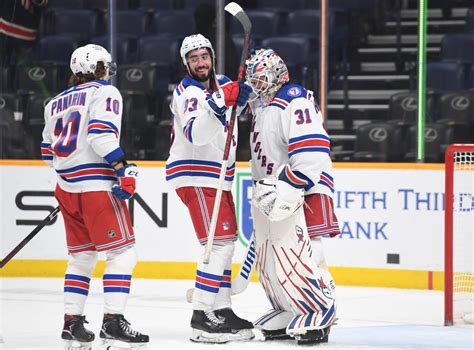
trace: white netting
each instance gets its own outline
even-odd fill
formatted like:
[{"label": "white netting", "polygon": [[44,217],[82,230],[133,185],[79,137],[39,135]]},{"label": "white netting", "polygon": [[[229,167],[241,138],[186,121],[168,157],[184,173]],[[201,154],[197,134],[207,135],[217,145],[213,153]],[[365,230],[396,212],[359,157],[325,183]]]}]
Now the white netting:
[{"label": "white netting", "polygon": [[453,218],[453,317],[455,321],[463,320],[469,323],[474,312],[474,258],[473,260],[474,249],[474,152],[454,152],[454,164],[453,193],[454,197]]}]

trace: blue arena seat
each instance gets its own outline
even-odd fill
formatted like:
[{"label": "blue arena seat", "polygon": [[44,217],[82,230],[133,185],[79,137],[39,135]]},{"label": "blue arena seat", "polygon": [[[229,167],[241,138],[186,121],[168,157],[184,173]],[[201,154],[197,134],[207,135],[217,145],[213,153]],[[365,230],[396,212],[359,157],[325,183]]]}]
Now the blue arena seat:
[{"label": "blue arena seat", "polygon": [[[246,12],[252,23],[252,34],[251,32],[252,39],[259,41],[265,38],[276,36],[278,34],[279,16],[275,11],[265,10],[250,10]],[[238,35],[243,36],[242,27],[239,21],[233,17],[232,17],[230,26],[230,30],[233,36]]]},{"label": "blue arena seat", "polygon": [[87,41],[96,34],[98,25],[98,17],[97,13],[91,10],[79,9],[80,10],[59,9],[55,9],[51,12],[50,25],[50,30],[49,34],[65,35],[74,36],[79,40],[83,41]]},{"label": "blue arena seat", "polygon": [[265,9],[271,9],[282,12],[287,12],[300,9],[304,9],[305,7],[305,0],[290,0],[292,1],[284,0],[257,0],[258,8]]},{"label": "blue arena seat", "polygon": [[[109,0],[83,0],[84,2],[84,8],[90,9],[94,10],[107,11],[109,3]],[[116,1],[115,2],[116,10],[127,10],[129,7],[129,1],[125,0],[118,0]]]},{"label": "blue arena seat", "polygon": [[180,63],[179,56],[180,39],[174,37],[152,36],[142,38],[138,41],[137,56],[137,62],[144,63],[153,64],[156,70],[156,74],[155,87],[161,92],[166,92],[168,89],[168,85],[175,76]]},{"label": "blue arena seat", "polygon": [[39,40],[38,45],[38,57],[39,61],[63,64],[69,64],[71,56],[74,50],[78,47],[78,43],[73,39],[75,38],[65,35],[51,35],[43,38]]},{"label": "blue arena seat", "polygon": [[174,6],[174,0],[139,0],[138,4],[138,8],[140,9],[147,10],[172,10]]},{"label": "blue arena seat", "polygon": [[451,91],[463,90],[465,86],[465,81],[464,67],[461,63],[455,62],[448,62],[441,61],[437,62],[431,62],[427,64],[426,73],[427,90],[436,93],[441,93]]},{"label": "blue arena seat", "polygon": [[[320,34],[320,22],[321,14],[319,10],[298,10],[289,13],[287,22],[286,31],[287,35],[302,36],[309,38],[313,40],[319,38]],[[328,27],[329,33],[332,33],[334,28],[334,13],[329,12]]]},{"label": "blue arena seat", "polygon": [[[299,37],[282,37],[274,37],[262,40],[261,45],[262,47],[271,48],[284,60],[288,68],[290,74],[290,78],[294,82],[304,84],[305,76],[307,69],[310,64],[310,39]],[[316,62],[313,58],[311,61]]]},{"label": "blue arena seat", "polygon": [[174,11],[166,11],[156,12],[153,17],[151,25],[153,33],[159,35],[165,35],[179,37],[183,37],[194,33],[195,27],[193,12],[188,10],[178,10]]},{"label": "blue arena seat", "polygon": [[123,11],[117,11],[116,16],[116,33],[120,34],[124,34],[135,37],[140,37],[146,34],[149,28],[149,18],[147,13],[143,11],[139,10],[127,10]]},{"label": "blue arena seat", "polygon": [[[130,63],[135,61],[135,50],[132,49],[132,44],[133,40],[127,35],[117,34],[116,39],[116,50],[115,54],[116,58],[116,62],[119,64],[125,64]],[[91,39],[91,43],[99,45],[105,48],[110,52],[110,49],[107,36],[101,36],[99,37],[95,37]]]},{"label": "blue arena seat", "polygon": [[48,3],[48,8],[56,8],[75,9],[82,9],[83,7],[83,0],[49,0]]},{"label": "blue arena seat", "polygon": [[356,131],[355,151],[353,157],[353,161],[376,162],[400,161],[403,153],[402,144],[402,129],[398,125],[387,123],[382,123],[371,123],[360,126]]},{"label": "blue arena seat", "polygon": [[458,33],[446,35],[443,39],[441,45],[441,59],[446,60],[452,61],[456,61],[468,63],[474,63],[474,33]]},{"label": "blue arena seat", "polygon": [[188,9],[194,10],[197,7],[202,4],[206,4],[208,5],[215,6],[216,2],[215,0],[182,0],[183,2],[183,8]]}]

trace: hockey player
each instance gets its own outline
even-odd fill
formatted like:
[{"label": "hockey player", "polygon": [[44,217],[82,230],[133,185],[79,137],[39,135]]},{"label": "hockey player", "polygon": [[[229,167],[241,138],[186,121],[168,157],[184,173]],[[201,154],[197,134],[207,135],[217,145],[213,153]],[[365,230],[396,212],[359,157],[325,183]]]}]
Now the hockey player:
[{"label": "hockey player", "polygon": [[[173,139],[166,167],[166,179],[176,188],[176,192],[189,211],[196,235],[203,248],[203,255],[211,219],[231,111],[232,105],[245,106],[251,89],[243,83],[230,81],[227,77],[214,74],[215,53],[209,40],[200,34],[187,36],[183,41],[180,50],[181,59],[187,71],[187,75],[175,89],[171,106],[173,117]],[[235,126],[227,170],[216,228],[209,264],[204,264],[201,257],[198,262],[193,301],[193,314],[191,320],[192,335],[191,340],[197,342],[222,343],[234,340],[248,340],[253,338],[253,324],[236,316],[231,307],[231,266],[237,232],[235,209],[231,192],[231,187],[235,170],[235,153],[237,130]]]},{"label": "hockey player", "polygon": [[249,105],[253,116],[251,134],[253,191],[252,210],[257,258],[256,269],[273,309],[254,323],[264,334],[267,339],[295,337],[299,344],[327,342],[330,326],[334,322],[336,307],[334,282],[325,265],[320,235],[327,234],[332,236],[340,234],[337,219],[333,210],[332,196],[334,192],[331,160],[329,156],[330,140],[323,126],[321,113],[314,101],[312,93],[299,85],[290,83],[288,71],[284,62],[272,49],[259,49],[253,53],[247,61],[246,80],[253,89]]},{"label": "hockey player", "polygon": [[132,272],[137,260],[134,234],[125,200],[134,196],[138,167],[127,162],[119,144],[121,127],[122,99],[120,92],[107,81],[115,73],[116,67],[107,51],[101,46],[89,44],[75,50],[71,56],[70,67],[73,74],[70,79],[69,88],[52,99],[44,109],[45,125],[41,147],[42,157],[57,172],[57,183],[55,195],[64,219],[69,260],[65,276],[64,293],[65,312],[62,336],[70,348],[90,349],[95,334],[84,327],[87,322],[83,313],[90,282],[99,252],[106,252],[106,266],[103,278],[104,297],[105,301],[103,322],[100,337],[105,345],[148,343],[149,337],[130,328],[129,323],[123,316],[130,289]]}]

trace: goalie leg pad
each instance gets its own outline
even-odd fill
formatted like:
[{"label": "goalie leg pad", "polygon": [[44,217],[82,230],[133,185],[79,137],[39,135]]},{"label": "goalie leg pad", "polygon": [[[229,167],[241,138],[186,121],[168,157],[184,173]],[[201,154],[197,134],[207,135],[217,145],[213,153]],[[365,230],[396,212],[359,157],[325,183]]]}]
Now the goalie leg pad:
[{"label": "goalie leg pad", "polygon": [[321,236],[317,236],[317,237],[311,239],[313,255],[313,258],[317,266],[323,269],[327,269],[327,264],[325,258],[323,249],[323,245]]},{"label": "goalie leg pad", "polygon": [[266,216],[259,210],[252,207],[252,215],[254,226],[254,233],[256,257],[255,267],[261,284],[274,310],[285,310],[291,312],[292,308],[288,302],[286,296],[281,288],[276,274],[274,256],[271,248],[272,246],[270,239],[270,222]]},{"label": "goalie leg pad", "polygon": [[124,313],[130,290],[131,280],[132,273],[138,259],[136,250],[134,244],[124,249],[106,252],[106,266],[103,277],[104,295],[104,313],[117,314],[122,314]]},{"label": "goalie leg pad", "polygon": [[[221,288],[221,282],[228,279],[230,275],[229,271],[231,266],[234,249],[234,242],[226,241],[213,244],[208,265],[204,264],[201,256],[198,262],[195,289],[192,300],[194,310],[202,310],[207,311],[215,309],[216,302],[216,298]],[[229,285],[224,288],[225,289],[218,300],[219,308],[231,307],[230,296],[230,281]],[[204,255],[204,246],[203,253]]]},{"label": "goalie leg pad", "polygon": [[[288,324],[287,333],[291,335],[304,334],[309,330],[326,328],[334,322],[335,312],[335,287],[334,282],[329,272],[318,267],[314,260],[311,241],[307,232],[303,210],[299,211],[291,217],[277,223],[268,221],[266,227],[257,213],[254,222],[256,226],[256,239],[258,244],[257,228],[261,227],[267,230],[268,246],[264,249],[257,250],[258,260],[257,269],[261,269],[261,275],[270,274],[276,277],[278,284],[273,280],[271,285],[273,294],[279,296],[283,294],[286,302],[284,307],[274,307],[281,310],[291,311],[294,317]],[[260,263],[260,258],[262,258],[265,263]],[[265,252],[265,256],[258,253]],[[268,295],[268,288],[264,287]]]},{"label": "goalie leg pad", "polygon": [[84,311],[84,307],[89,290],[89,285],[92,274],[97,261],[98,254],[94,251],[82,251],[84,252],[71,253],[69,257],[68,266],[66,271],[64,289],[64,300],[65,314],[70,315],[82,315]]}]

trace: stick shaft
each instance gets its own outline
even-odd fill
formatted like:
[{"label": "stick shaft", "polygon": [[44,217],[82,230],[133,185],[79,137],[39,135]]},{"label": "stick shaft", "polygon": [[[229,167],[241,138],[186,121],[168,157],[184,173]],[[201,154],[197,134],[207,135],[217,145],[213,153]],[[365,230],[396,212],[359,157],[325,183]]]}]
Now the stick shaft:
[{"label": "stick shaft", "polygon": [[28,242],[32,240],[41,229],[54,219],[59,212],[60,211],[59,206],[58,206],[29,234],[0,262],[0,268],[2,268],[21,250]]},{"label": "stick shaft", "polygon": [[[223,157],[223,161],[221,167],[219,179],[213,210],[211,221],[211,225],[208,234],[208,238],[203,259],[204,264],[209,264],[210,254],[212,249],[220,206],[225,178],[225,174],[227,170],[227,166],[236,118],[237,106],[233,105],[227,133]],[[225,9],[238,19],[244,29],[244,41],[238,74],[238,80],[243,80],[245,71],[245,63],[247,56],[249,46],[250,38],[251,24],[245,12],[236,3],[229,3]],[[228,5],[231,5],[232,11],[228,10]],[[235,12],[236,5],[239,9]]]}]

